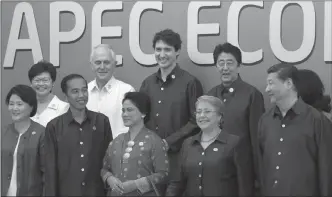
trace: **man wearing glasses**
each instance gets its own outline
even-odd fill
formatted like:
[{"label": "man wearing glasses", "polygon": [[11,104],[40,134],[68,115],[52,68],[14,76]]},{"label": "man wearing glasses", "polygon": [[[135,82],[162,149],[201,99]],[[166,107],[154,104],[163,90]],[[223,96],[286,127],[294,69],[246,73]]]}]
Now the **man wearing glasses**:
[{"label": "man wearing glasses", "polygon": [[213,54],[215,66],[221,75],[221,84],[214,87],[207,94],[213,96],[220,98],[225,104],[224,130],[229,133],[248,138],[251,143],[256,177],[258,176],[257,157],[257,128],[259,119],[264,112],[264,100],[261,92],[251,85],[243,81],[239,75],[239,68],[242,62],[241,50],[237,47],[229,43],[223,43],[225,44],[220,44],[215,47]]}]

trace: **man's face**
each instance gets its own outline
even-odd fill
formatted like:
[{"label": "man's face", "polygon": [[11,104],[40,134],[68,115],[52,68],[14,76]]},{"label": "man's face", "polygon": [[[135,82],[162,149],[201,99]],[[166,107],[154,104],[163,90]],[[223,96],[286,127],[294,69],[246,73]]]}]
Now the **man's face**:
[{"label": "man's face", "polygon": [[177,51],[176,52],[174,47],[167,44],[161,40],[160,40],[156,42],[154,52],[155,50],[155,57],[158,64],[160,68],[166,69],[176,64],[176,60],[180,50]]},{"label": "man's face", "polygon": [[106,49],[101,47],[96,49],[95,50],[92,58],[91,65],[92,69],[95,73],[96,79],[100,81],[106,81],[110,80],[113,75],[116,65],[116,60],[112,58],[112,56],[110,52]]},{"label": "man's face", "polygon": [[221,79],[222,83],[230,84],[235,81],[238,77],[239,69],[239,64],[233,55],[229,53],[225,53],[223,51],[219,56],[217,60],[216,66],[221,75]]},{"label": "man's face", "polygon": [[278,74],[276,73],[269,73],[267,79],[267,84],[266,91],[268,94],[270,98],[271,103],[275,103],[285,98],[288,94],[290,89],[289,80],[286,80],[284,81],[278,78]]},{"label": "man's face", "polygon": [[67,100],[71,107],[75,108],[76,109],[81,110],[85,108],[88,101],[88,94],[87,85],[85,80],[81,78],[75,78],[73,79],[68,81],[67,84],[67,95],[66,93]]}]

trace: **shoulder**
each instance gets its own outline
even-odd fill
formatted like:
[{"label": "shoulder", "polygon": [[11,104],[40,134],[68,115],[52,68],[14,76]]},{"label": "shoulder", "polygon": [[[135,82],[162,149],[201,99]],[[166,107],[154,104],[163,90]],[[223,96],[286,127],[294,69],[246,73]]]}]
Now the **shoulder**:
[{"label": "shoulder", "polygon": [[3,135],[10,130],[11,130],[12,126],[13,128],[13,123],[9,123],[11,124],[8,124],[4,126],[3,125],[1,129],[3,129],[1,131],[2,135]]},{"label": "shoulder", "polygon": [[88,109],[88,113],[93,116],[97,118],[95,119],[104,120],[109,120],[109,119],[106,115],[102,113],[89,110]]},{"label": "shoulder", "polygon": [[145,134],[147,134],[143,137],[148,138],[150,138],[157,143],[163,142],[162,138],[158,136],[155,132],[146,128]]},{"label": "shoulder", "polygon": [[240,86],[242,86],[242,88],[241,89],[248,92],[250,94],[255,95],[253,94],[258,94],[262,96],[262,93],[254,86],[250,84],[245,81],[241,80],[240,82]]},{"label": "shoulder", "polygon": [[33,133],[31,134],[35,135],[36,134],[38,136],[44,135],[45,131],[45,127],[36,122],[32,120],[31,119],[31,124]]},{"label": "shoulder", "polygon": [[150,83],[156,81],[157,72],[153,73],[145,78],[142,82],[143,83]]},{"label": "shoulder", "polygon": [[181,67],[180,69],[184,78],[189,82],[194,83],[199,83],[200,85],[200,82],[197,78],[187,71],[182,69]]},{"label": "shoulder", "polygon": [[56,96],[55,97],[55,102],[56,102],[58,106],[58,110],[59,109],[62,111],[66,111],[69,107],[69,103],[63,101]]},{"label": "shoulder", "polygon": [[122,91],[127,92],[133,90],[134,90],[133,86],[132,86],[129,84],[115,78],[116,84],[116,85],[120,87]]},{"label": "shoulder", "polygon": [[217,85],[215,86],[208,91],[207,95],[213,96],[217,96],[218,89],[221,89],[221,86],[219,85]]}]

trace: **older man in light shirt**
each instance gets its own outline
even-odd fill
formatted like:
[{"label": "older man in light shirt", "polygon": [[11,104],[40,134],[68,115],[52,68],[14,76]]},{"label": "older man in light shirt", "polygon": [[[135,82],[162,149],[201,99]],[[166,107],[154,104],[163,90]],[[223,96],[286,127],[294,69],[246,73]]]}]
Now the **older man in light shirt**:
[{"label": "older man in light shirt", "polygon": [[93,48],[90,59],[91,67],[95,74],[95,79],[88,84],[89,99],[86,107],[90,110],[102,113],[108,117],[111,125],[112,132],[113,138],[122,133],[128,132],[128,128],[124,126],[123,121],[121,116],[122,110],[122,101],[124,94],[131,91],[135,91],[132,86],[117,79],[113,76],[116,66],[116,55],[109,45],[105,44],[100,44]]}]

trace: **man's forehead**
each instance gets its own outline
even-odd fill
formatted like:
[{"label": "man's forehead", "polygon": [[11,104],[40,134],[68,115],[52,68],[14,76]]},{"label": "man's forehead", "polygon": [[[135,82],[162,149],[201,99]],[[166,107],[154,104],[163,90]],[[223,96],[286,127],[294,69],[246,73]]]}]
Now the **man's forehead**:
[{"label": "man's forehead", "polygon": [[156,46],[154,47],[159,48],[173,48],[175,47],[168,44],[162,40],[160,40],[156,42]]},{"label": "man's forehead", "polygon": [[219,54],[218,59],[219,60],[235,60],[235,58],[233,54],[229,53],[227,53],[223,52]]}]

